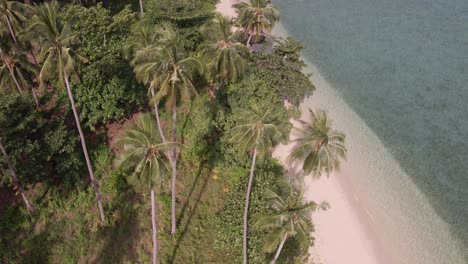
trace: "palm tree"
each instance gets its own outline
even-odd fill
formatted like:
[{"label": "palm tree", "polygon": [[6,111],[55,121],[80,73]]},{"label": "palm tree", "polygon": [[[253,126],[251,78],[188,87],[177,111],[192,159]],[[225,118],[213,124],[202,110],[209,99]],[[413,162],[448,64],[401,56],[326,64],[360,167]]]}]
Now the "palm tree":
[{"label": "palm tree", "polygon": [[[156,27],[146,23],[140,23],[134,27],[131,35],[130,35],[124,48],[124,52],[126,56],[132,58],[131,65],[135,67],[138,65],[153,62],[158,62],[159,60],[161,49],[173,43],[175,39],[175,33],[170,26],[166,24],[162,24]],[[158,83],[157,73],[149,71],[137,71],[135,70],[137,80],[145,84],[149,84],[148,94],[153,98],[155,94],[155,89],[158,89],[159,81]],[[157,122],[159,132],[162,142],[167,142],[161,125],[159,113],[158,104],[154,101],[154,110]]]},{"label": "palm tree", "polygon": [[61,87],[65,86],[68,94],[80,138],[91,183],[95,193],[102,223],[105,223],[105,217],[100,194],[87,149],[84,135],[82,131],[78,114],[69,81],[69,75],[72,74],[77,77],[75,69],[75,57],[83,58],[74,53],[71,46],[75,40],[74,36],[69,25],[62,25],[57,17],[59,5],[55,0],[34,7],[34,14],[29,23],[24,33],[23,37],[27,39],[38,39],[41,47],[41,55],[42,67],[39,74],[39,79],[41,83],[54,77],[58,77],[58,86]]},{"label": "palm tree", "polygon": [[31,212],[35,210],[34,206],[31,204],[27,196],[26,195],[24,190],[21,184],[13,166],[2,143],[1,138],[0,139],[0,151],[2,154],[4,158],[4,160],[12,176],[14,185],[16,190],[19,192],[25,204],[28,211]]},{"label": "palm tree", "polygon": [[12,1],[0,0],[0,23],[3,25],[0,33],[4,34],[6,30],[16,44],[17,40],[15,30],[19,29],[22,23],[27,18],[23,14],[24,5],[16,1]]},{"label": "palm tree", "polygon": [[278,143],[285,140],[285,136],[279,128],[284,122],[275,118],[270,109],[260,109],[255,103],[251,108],[241,114],[243,123],[233,128],[233,133],[234,135],[231,139],[231,141],[240,144],[244,152],[253,150],[252,162],[250,172],[246,195],[244,212],[243,237],[244,264],[248,263],[247,244],[248,222],[248,216],[250,196],[254,175],[254,170],[258,153],[266,153]]},{"label": "palm tree", "polygon": [[160,137],[156,129],[156,125],[154,119],[148,114],[142,114],[132,128],[125,130],[124,134],[118,139],[117,144],[119,147],[123,147],[123,151],[115,164],[121,168],[126,170],[131,168],[132,172],[127,181],[139,191],[144,191],[151,190],[151,199],[153,251],[153,264],[158,262],[157,250],[158,246],[157,232],[156,213],[155,194],[157,184],[161,185],[162,178],[167,175],[169,170],[166,157],[164,153],[170,148],[175,147],[173,143],[160,143]]},{"label": "palm tree", "polygon": [[33,95],[36,105],[39,104],[36,92],[32,85],[33,79],[32,81],[31,76],[35,76],[36,72],[36,67],[28,61],[27,57],[20,50],[16,50],[15,46],[10,46],[9,52],[5,52],[3,48],[0,45],[0,56],[1,60],[0,69],[0,87],[12,90],[17,89],[20,94],[24,94],[24,88],[31,85],[31,91]]},{"label": "palm tree", "polygon": [[213,79],[219,79],[221,88],[226,80],[228,83],[237,81],[241,75],[245,72],[245,62],[238,52],[244,47],[240,42],[235,41],[231,28],[232,26],[229,18],[223,16],[219,13],[216,13],[213,22],[202,28],[202,34],[204,35],[208,42],[205,47],[205,53],[209,56],[212,61],[212,73]]},{"label": "palm tree", "polygon": [[303,128],[296,128],[299,137],[293,141],[297,143],[289,158],[293,161],[299,161],[303,162],[302,170],[308,174],[312,173],[313,178],[318,178],[323,174],[328,174],[335,169],[339,169],[341,160],[346,159],[346,155],[347,151],[344,145],[345,141],[345,136],[342,132],[332,129],[331,125],[331,121],[327,116],[325,111],[321,110],[314,112],[309,108],[310,116],[310,120],[307,122],[299,120]]},{"label": "palm tree", "polygon": [[237,17],[236,23],[242,27],[245,35],[248,35],[247,45],[248,47],[253,36],[254,41],[258,41],[259,37],[264,34],[270,33],[273,28],[275,23],[279,21],[279,12],[276,7],[272,5],[270,0],[250,0],[250,3],[244,2],[238,3],[233,5],[233,6],[238,14],[238,19]]},{"label": "palm tree", "polygon": [[[173,116],[173,142],[177,142],[177,101],[187,103],[191,101],[192,97],[198,94],[192,82],[194,73],[203,73],[203,66],[197,59],[190,57],[185,57],[183,53],[179,51],[173,44],[171,47],[166,47],[162,48],[158,55],[158,60],[140,64],[135,67],[136,72],[143,75],[151,75],[154,84],[159,90],[152,99],[157,105],[164,98],[168,109],[172,108]],[[175,207],[176,197],[177,159],[177,151],[174,147],[172,151],[172,157],[170,158],[173,175],[172,178],[172,218],[171,220],[172,224],[171,233],[175,235],[176,229],[176,215]]]},{"label": "palm tree", "polygon": [[309,239],[308,235],[313,231],[313,227],[310,218],[311,213],[320,209],[327,210],[330,206],[325,200],[319,204],[312,201],[308,202],[303,202],[303,183],[294,183],[283,177],[279,180],[280,188],[279,192],[268,191],[266,198],[270,202],[273,212],[259,216],[253,227],[260,230],[268,230],[269,234],[266,236],[263,251],[267,253],[271,253],[276,249],[276,253],[271,263],[274,264],[277,260],[280,254],[286,240],[291,237],[296,237],[300,243],[309,244]]}]

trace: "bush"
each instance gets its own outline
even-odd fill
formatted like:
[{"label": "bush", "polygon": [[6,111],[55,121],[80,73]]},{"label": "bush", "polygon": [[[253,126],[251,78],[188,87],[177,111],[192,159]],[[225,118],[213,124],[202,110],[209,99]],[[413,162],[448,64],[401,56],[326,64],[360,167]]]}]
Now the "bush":
[{"label": "bush", "polygon": [[316,89],[310,80],[310,76],[302,73],[306,65],[300,57],[300,53],[303,48],[299,42],[289,37],[285,40],[279,40],[274,46],[272,52],[256,52],[251,56],[250,67],[252,70],[253,78],[265,81],[272,90],[282,99],[288,99],[291,103],[297,107],[306,96],[311,94]]},{"label": "bush", "polygon": [[[27,95],[9,94],[0,94],[0,126],[2,129],[0,132],[0,137],[21,181],[26,184],[42,182],[49,183],[59,181],[71,185],[78,181],[84,169],[81,150],[77,145],[77,138],[74,133],[68,130],[63,119],[57,119],[55,115],[66,115],[55,108],[40,110],[36,110],[31,98]],[[11,178],[5,166],[1,166],[6,170],[0,171],[3,176],[0,184],[9,183]],[[0,165],[4,162],[2,158]]]},{"label": "bush", "polygon": [[65,6],[61,15],[63,20],[70,23],[80,42],[78,53],[87,59],[88,63],[80,65],[81,82],[75,84],[74,94],[80,113],[80,119],[84,120],[84,124],[93,130],[97,125],[113,120],[117,120],[138,108],[142,107],[146,99],[146,88],[137,82],[127,60],[123,58],[122,50],[126,37],[129,33],[132,23],[136,21],[137,15],[127,7],[115,16],[111,16],[109,11],[99,4],[93,7],[87,8],[75,5]]}]

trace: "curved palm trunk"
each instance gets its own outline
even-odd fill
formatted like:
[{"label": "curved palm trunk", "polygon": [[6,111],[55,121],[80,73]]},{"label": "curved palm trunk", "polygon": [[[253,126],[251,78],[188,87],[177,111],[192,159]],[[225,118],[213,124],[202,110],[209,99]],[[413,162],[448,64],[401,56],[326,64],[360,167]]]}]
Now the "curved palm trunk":
[{"label": "curved palm trunk", "polygon": [[[176,232],[176,208],[175,210],[176,202],[176,188],[177,166],[177,152],[175,146],[172,152],[172,159],[170,160],[172,168],[173,173],[172,182],[172,200],[171,209],[172,219],[171,217],[172,226],[171,233],[174,235]],[[172,107],[173,113],[173,142],[177,142],[177,116],[176,99],[174,99]]]},{"label": "curved palm trunk", "polygon": [[[158,130],[160,134],[161,139],[163,143],[166,143],[166,139],[163,132],[161,124],[159,115],[158,104],[156,103],[154,103],[154,110],[157,122],[158,128]],[[151,89],[151,93],[153,97],[155,96],[154,91],[155,90]],[[171,156],[169,155],[168,155],[169,157]]]},{"label": "curved palm trunk", "polygon": [[15,34],[11,25],[11,23],[9,17],[6,15],[4,15],[6,21],[10,32],[10,34],[15,43],[17,42],[17,40]]},{"label": "curved palm trunk", "polygon": [[17,88],[21,95],[22,93],[23,95],[23,91],[17,79],[11,66],[5,57],[5,56],[2,49],[0,47],[0,55],[2,59],[7,67],[11,77],[12,77],[15,84]]},{"label": "curved palm trunk", "polygon": [[100,212],[100,216],[102,223],[105,223],[105,217],[100,194],[94,175],[86,144],[83,132],[82,131],[78,114],[76,108],[72,92],[70,86],[68,78],[66,73],[64,69],[63,73],[69,98],[74,116],[77,128],[79,133],[80,139],[88,170],[91,183],[95,193],[99,211]]},{"label": "curved palm trunk", "polygon": [[243,263],[246,264],[248,263],[248,257],[247,250],[248,246],[247,244],[248,224],[248,215],[249,207],[250,195],[253,181],[255,164],[256,163],[257,151],[257,147],[255,147],[253,156],[248,185],[247,189],[245,205],[244,214],[243,235],[243,248],[244,258]]},{"label": "curved palm trunk", "polygon": [[27,210],[31,212],[35,210],[34,206],[32,206],[32,205],[27,197],[21,184],[18,177],[17,176],[13,166],[3,146],[1,140],[0,142],[0,150],[2,153],[4,157],[4,159],[9,169],[13,179],[13,183],[15,187],[19,192],[27,208]]},{"label": "curved palm trunk", "polygon": [[283,238],[275,255],[271,263],[271,264],[275,264],[280,254],[286,240],[287,240],[288,234],[285,234],[283,237]]},{"label": "curved palm trunk", "polygon": [[144,18],[144,13],[142,0],[139,0],[140,10],[142,18],[143,16]]},{"label": "curved palm trunk", "polygon": [[157,233],[156,214],[155,194],[155,189],[154,187],[151,191],[151,204],[152,224],[152,232],[153,246],[153,250],[152,254],[153,258],[153,264],[157,264],[158,260],[158,252],[157,247],[158,249],[157,238]]}]

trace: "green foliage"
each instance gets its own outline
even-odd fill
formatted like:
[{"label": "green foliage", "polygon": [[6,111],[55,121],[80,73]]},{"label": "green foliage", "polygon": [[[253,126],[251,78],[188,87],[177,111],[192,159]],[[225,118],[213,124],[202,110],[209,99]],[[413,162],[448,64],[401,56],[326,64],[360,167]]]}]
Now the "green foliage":
[{"label": "green foliage", "polygon": [[301,44],[289,37],[285,40],[279,40],[275,45],[271,52],[257,52],[252,55],[250,64],[254,78],[265,81],[276,93],[279,98],[288,100],[297,107],[306,96],[311,94],[315,89],[310,80],[310,76],[303,73],[306,64],[300,59],[300,52],[303,48]]},{"label": "green foliage", "polygon": [[219,1],[215,0],[200,1],[192,0],[179,0],[175,1],[169,0],[162,0],[158,1],[144,1],[145,13],[145,19],[149,20],[152,24],[157,24],[163,22],[169,22],[175,25],[178,30],[178,46],[183,50],[193,52],[202,44],[203,39],[199,31],[200,26],[209,21],[213,16],[213,12],[215,9],[215,4]]},{"label": "green foliage", "polygon": [[193,26],[211,17],[215,8],[216,0],[199,1],[189,0],[180,0],[178,1],[164,0],[158,1],[144,1],[144,7],[146,8],[149,19],[156,22],[161,20],[173,22],[180,26],[185,27]]},{"label": "green foliage", "polygon": [[[60,114],[65,115],[54,108],[47,110],[36,111],[30,97],[13,94],[0,94],[0,101],[0,135],[21,180],[26,183],[51,182],[59,180],[69,184],[74,184],[78,179],[83,168],[82,158],[80,153],[76,146],[76,138],[72,132],[68,131],[63,119],[57,119],[55,115]],[[3,179],[10,179],[9,173],[5,170],[1,172],[4,176]]]},{"label": "green foliage", "polygon": [[138,84],[134,78],[131,70],[128,66],[128,61],[123,58],[122,47],[125,40],[130,31],[131,24],[136,21],[136,14],[130,11],[128,6],[112,17],[109,11],[99,4],[90,8],[73,5],[66,6],[62,9],[61,18],[72,25],[72,28],[80,42],[78,50],[89,62],[80,66],[80,73],[81,81],[76,83],[76,88],[74,93],[80,112],[80,118],[85,121],[86,125],[92,129],[98,124],[102,124],[112,120],[117,120],[144,104],[145,88]]},{"label": "green foliage", "polygon": [[214,160],[214,145],[216,142],[216,135],[214,128],[213,120],[215,116],[217,104],[209,100],[208,95],[200,95],[192,101],[190,111],[180,119],[183,123],[181,127],[182,141],[184,145],[183,150],[184,154],[182,157],[186,162],[190,162],[192,164],[197,164],[206,160]]}]

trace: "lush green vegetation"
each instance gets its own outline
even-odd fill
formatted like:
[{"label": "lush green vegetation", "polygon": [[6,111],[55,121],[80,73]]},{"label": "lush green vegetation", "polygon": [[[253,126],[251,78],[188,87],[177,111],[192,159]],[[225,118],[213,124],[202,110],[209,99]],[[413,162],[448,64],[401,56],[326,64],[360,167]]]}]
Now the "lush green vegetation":
[{"label": "lush green vegetation", "polygon": [[[307,214],[318,206],[314,203],[304,204],[298,188],[292,186],[287,193],[280,178],[284,178],[284,169],[271,155],[271,151],[278,143],[287,143],[292,127],[288,119],[298,117],[297,107],[303,98],[315,91],[307,76],[302,73],[305,64],[300,58],[301,45],[292,39],[274,40],[264,37],[278,20],[278,12],[268,1],[258,0],[237,7],[243,15],[235,23],[243,30],[231,33],[231,21],[213,12],[216,1],[152,1],[119,1],[68,1],[40,3],[33,6],[10,1],[0,0],[0,14],[8,19],[2,19],[0,85],[0,263],[150,263],[221,263],[269,263],[278,247],[278,262],[297,263],[307,261],[307,247],[314,241],[310,236],[313,226]],[[331,129],[323,113],[318,111],[304,131],[303,144],[293,158],[310,160],[304,168],[306,172],[327,172],[336,168],[345,154],[344,135]],[[273,215],[285,215],[296,210],[301,212],[300,232],[285,229],[282,222],[255,221]],[[271,204],[274,192],[291,202],[280,208]],[[309,129],[315,143],[311,148],[306,143]],[[328,167],[321,166],[327,155],[334,155]],[[284,108],[285,99],[294,103],[290,109]],[[250,50],[250,42],[260,46],[258,51]],[[260,9],[264,10],[265,17],[258,19]],[[23,204],[27,201],[32,204],[27,209]]]}]

